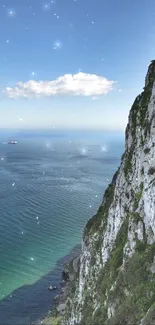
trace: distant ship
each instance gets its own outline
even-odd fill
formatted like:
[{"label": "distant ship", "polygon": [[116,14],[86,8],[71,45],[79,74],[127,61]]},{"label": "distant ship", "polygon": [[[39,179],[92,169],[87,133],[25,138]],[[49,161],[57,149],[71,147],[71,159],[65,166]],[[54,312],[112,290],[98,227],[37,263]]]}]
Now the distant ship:
[{"label": "distant ship", "polygon": [[9,139],[8,144],[17,144],[17,141],[15,140],[10,140]]}]

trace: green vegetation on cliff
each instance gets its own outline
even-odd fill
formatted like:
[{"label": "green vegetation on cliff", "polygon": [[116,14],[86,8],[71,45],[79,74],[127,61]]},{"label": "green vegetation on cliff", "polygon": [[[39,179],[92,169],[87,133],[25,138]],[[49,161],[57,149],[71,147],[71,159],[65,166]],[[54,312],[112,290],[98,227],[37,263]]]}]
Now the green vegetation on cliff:
[{"label": "green vegetation on cliff", "polygon": [[96,232],[98,232],[102,221],[102,227],[101,231],[103,232],[103,231],[106,227],[109,208],[113,201],[114,196],[115,184],[113,184],[111,183],[105,192],[104,196],[104,200],[103,203],[98,210],[96,215],[88,221],[88,222],[85,229],[85,235],[92,234]]},{"label": "green vegetation on cliff", "polygon": [[133,137],[133,143],[135,143],[136,139],[136,132],[139,128],[143,129],[144,133],[144,139],[142,136],[141,141],[142,145],[144,145],[146,136],[150,131],[151,121],[149,121],[148,116],[148,105],[151,97],[152,91],[155,75],[155,60],[153,60],[150,65],[148,71],[146,78],[144,90],[135,100],[133,104],[130,112],[129,121],[126,134],[128,136],[129,131],[131,128],[132,139]]},{"label": "green vegetation on cliff", "polygon": [[41,324],[44,325],[61,325],[62,317],[60,316],[54,316],[56,317],[52,316],[51,316],[47,317],[47,318],[43,320]]},{"label": "green vegetation on cliff", "polygon": [[[86,296],[86,297],[83,309],[83,317],[80,325],[133,325],[131,324],[137,325],[142,318],[146,315],[147,312],[151,307],[150,320],[152,320],[153,310],[155,314],[155,307],[154,303],[155,299],[155,274],[151,273],[150,266],[153,262],[155,254],[155,244],[149,245],[142,243],[141,249],[139,249],[134,253],[132,257],[127,260],[122,269],[123,255],[123,250],[125,243],[127,240],[127,231],[128,219],[123,224],[117,238],[116,245],[112,253],[110,258],[105,267],[101,272],[96,285],[96,291],[99,297],[99,307],[93,316],[93,302],[90,296]],[[108,306],[112,306],[115,310],[114,316],[107,320]],[[145,325],[149,325],[149,319]]]}]

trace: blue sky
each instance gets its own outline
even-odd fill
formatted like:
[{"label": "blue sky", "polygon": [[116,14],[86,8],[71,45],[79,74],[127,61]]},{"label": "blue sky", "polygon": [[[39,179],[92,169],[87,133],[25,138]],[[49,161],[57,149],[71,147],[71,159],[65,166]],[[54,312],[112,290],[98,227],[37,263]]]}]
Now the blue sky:
[{"label": "blue sky", "polygon": [[123,129],[126,124],[129,110],[136,95],[142,90],[148,65],[154,57],[155,49],[155,5],[154,0],[88,0],[58,0],[52,1],[32,0],[12,0],[0,5],[0,20],[1,24],[0,35],[1,40],[0,47],[1,70],[0,77],[0,128],[62,128]]}]

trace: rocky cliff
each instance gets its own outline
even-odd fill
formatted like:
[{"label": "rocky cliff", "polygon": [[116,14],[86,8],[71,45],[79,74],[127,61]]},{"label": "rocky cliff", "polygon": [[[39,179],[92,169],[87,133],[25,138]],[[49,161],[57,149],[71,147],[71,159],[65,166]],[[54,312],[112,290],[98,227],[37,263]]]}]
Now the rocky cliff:
[{"label": "rocky cliff", "polygon": [[71,325],[75,324],[86,325],[151,325],[155,324],[155,61],[152,61],[148,69],[143,92],[136,98],[130,111],[128,124],[126,130],[125,152],[122,157],[120,167],[114,176],[111,183],[105,192],[102,203],[97,213],[87,224],[84,232],[79,271],[71,290],[69,298],[68,296],[66,314],[62,325]]}]

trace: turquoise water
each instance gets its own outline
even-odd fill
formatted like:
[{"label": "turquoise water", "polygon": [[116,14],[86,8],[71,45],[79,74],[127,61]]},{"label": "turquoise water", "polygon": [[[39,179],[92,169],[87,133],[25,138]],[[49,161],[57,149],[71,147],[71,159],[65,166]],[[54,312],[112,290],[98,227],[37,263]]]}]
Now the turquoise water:
[{"label": "turquoise water", "polygon": [[[1,134],[0,155],[0,268],[0,324],[6,325],[15,324],[27,324],[30,320],[30,311],[37,320],[41,307],[46,305],[42,302],[42,297],[49,302],[50,297],[47,288],[49,282],[58,280],[55,272],[50,278],[43,278],[57,266],[57,262],[71,251],[74,246],[80,243],[84,226],[89,218],[95,213],[102,199],[103,193],[119,163],[124,147],[124,137],[100,133],[58,133],[22,134],[17,132],[16,137],[18,141],[18,145],[7,145],[7,134]],[[24,291],[18,288],[29,288]],[[11,314],[6,315],[8,308]],[[45,287],[40,285],[45,282]]]}]

